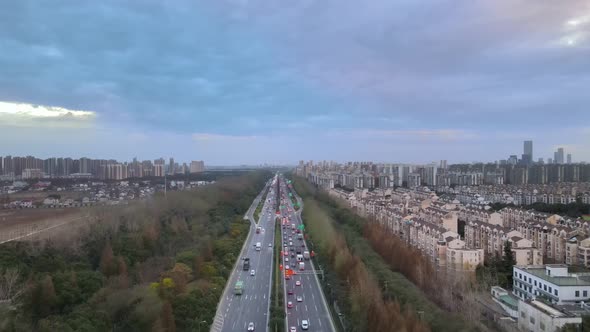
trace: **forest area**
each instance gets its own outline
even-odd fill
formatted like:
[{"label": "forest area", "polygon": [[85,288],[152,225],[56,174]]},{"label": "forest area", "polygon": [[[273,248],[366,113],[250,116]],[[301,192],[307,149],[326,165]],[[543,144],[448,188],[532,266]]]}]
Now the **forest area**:
[{"label": "forest area", "polygon": [[302,178],[294,177],[294,190],[304,198],[303,219],[310,238],[310,242],[317,254],[316,259],[323,269],[325,274],[324,287],[328,301],[332,304],[335,300],[344,315],[343,321],[346,331],[484,331],[487,328],[475,322],[481,318],[470,301],[458,301],[455,295],[461,285],[465,284],[463,279],[447,280],[418,252],[399,241],[378,224],[361,218],[329,197],[326,193],[319,191]]},{"label": "forest area", "polygon": [[167,197],[160,196],[124,207],[98,210],[85,226],[47,242],[15,242],[0,245],[0,331],[152,331],[156,332],[197,331],[208,331],[214,317],[218,300],[248,232],[249,225],[243,221],[243,215],[271,175],[269,171],[258,171],[218,179],[217,183],[193,191],[169,192]]}]

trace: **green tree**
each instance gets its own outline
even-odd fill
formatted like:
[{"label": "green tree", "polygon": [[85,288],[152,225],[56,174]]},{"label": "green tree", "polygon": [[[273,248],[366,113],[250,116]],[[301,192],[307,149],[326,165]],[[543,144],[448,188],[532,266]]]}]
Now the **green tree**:
[{"label": "green tree", "polygon": [[40,313],[42,318],[52,313],[54,309],[57,302],[57,297],[56,295],[52,277],[48,275],[44,277],[41,283],[40,290]]}]

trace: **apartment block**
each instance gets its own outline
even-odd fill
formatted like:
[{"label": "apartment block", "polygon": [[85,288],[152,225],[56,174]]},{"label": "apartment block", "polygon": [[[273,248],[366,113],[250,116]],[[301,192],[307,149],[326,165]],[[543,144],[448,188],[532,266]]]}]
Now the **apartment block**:
[{"label": "apartment block", "polygon": [[529,300],[541,297],[554,304],[560,305],[587,302],[590,298],[590,273],[570,273],[567,266],[563,264],[555,264],[536,267],[513,266],[513,294],[522,300]]}]

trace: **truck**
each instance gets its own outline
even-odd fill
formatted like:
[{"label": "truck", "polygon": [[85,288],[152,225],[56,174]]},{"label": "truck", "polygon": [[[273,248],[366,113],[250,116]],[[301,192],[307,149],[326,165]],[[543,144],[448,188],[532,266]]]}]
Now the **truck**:
[{"label": "truck", "polygon": [[243,292],[243,281],[237,281],[234,288],[234,294],[237,295],[241,295]]},{"label": "truck", "polygon": [[250,259],[248,258],[244,258],[243,266],[243,270],[246,271],[248,271],[250,268]]},{"label": "truck", "polygon": [[260,251],[261,249],[261,242],[257,242],[255,246],[256,246],[256,251]]},{"label": "truck", "polygon": [[305,262],[301,261],[300,263],[299,261],[299,270],[304,270],[305,268]]},{"label": "truck", "polygon": [[309,260],[310,259],[310,255],[309,251],[305,250],[303,253],[303,256],[305,260]]}]

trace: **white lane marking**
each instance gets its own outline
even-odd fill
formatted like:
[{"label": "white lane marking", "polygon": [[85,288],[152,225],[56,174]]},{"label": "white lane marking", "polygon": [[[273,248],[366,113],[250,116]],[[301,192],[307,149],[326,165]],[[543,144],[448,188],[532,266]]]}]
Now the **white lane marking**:
[{"label": "white lane marking", "polygon": [[306,304],[305,307],[305,311],[308,311],[308,308]]},{"label": "white lane marking", "polygon": [[318,319],[320,327],[321,327],[321,319]]}]

